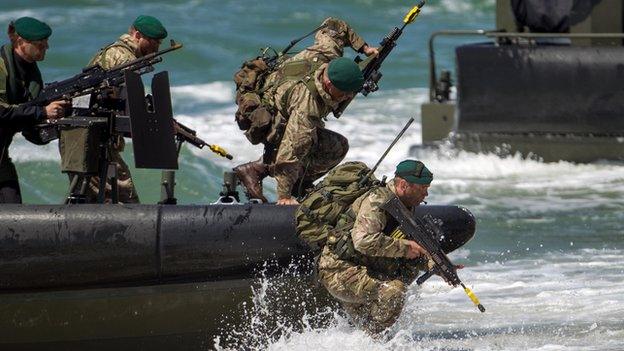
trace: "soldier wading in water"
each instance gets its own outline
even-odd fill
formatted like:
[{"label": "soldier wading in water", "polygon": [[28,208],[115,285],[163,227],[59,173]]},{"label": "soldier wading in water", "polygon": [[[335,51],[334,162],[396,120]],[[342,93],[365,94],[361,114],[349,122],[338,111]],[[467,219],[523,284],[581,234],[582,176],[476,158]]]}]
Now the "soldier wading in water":
[{"label": "soldier wading in water", "polygon": [[430,261],[425,250],[414,241],[405,239],[396,234],[399,229],[398,222],[380,207],[395,195],[410,210],[419,205],[428,195],[428,189],[434,176],[422,162],[414,160],[405,160],[397,165],[394,178],[384,186],[377,187],[356,199],[347,212],[344,220],[351,223],[342,222],[336,228],[346,228],[330,234],[322,251],[318,265],[319,280],[332,296],[338,300],[357,325],[375,336],[394,324],[401,312],[404,305],[406,289],[418,276],[420,270],[427,270]]}]

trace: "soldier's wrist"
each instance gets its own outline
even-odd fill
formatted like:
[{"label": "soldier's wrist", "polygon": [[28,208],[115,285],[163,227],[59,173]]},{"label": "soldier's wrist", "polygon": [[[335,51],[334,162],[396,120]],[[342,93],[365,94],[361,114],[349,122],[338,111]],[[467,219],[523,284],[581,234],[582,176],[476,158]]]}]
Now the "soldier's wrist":
[{"label": "soldier's wrist", "polygon": [[361,40],[357,40],[353,43],[352,44],[352,48],[359,53],[364,53],[364,50],[368,45],[365,41],[360,39]]},{"label": "soldier's wrist", "polygon": [[407,239],[397,239],[401,248],[402,255],[403,257],[407,257],[410,251],[410,246]]}]

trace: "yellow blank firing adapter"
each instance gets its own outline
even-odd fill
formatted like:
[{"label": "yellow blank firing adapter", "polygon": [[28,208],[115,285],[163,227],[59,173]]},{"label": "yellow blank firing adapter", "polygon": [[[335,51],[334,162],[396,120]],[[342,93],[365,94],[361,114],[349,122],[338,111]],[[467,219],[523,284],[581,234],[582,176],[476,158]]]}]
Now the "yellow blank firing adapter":
[{"label": "yellow blank firing adapter", "polygon": [[225,149],[218,145],[212,144],[214,145],[208,145],[211,151],[217,154],[230,160],[233,159],[233,156],[228,153]]},{"label": "yellow blank firing adapter", "polygon": [[480,302],[476,296],[472,291],[472,290],[467,287],[462,283],[461,285],[464,289],[465,292],[471,300],[477,307],[482,313],[485,312],[485,308],[484,307]]},{"label": "yellow blank firing adapter", "polygon": [[421,8],[425,5],[425,1],[421,1],[417,6],[415,6],[408,12],[403,21],[406,24],[412,23],[419,14],[421,10]]}]

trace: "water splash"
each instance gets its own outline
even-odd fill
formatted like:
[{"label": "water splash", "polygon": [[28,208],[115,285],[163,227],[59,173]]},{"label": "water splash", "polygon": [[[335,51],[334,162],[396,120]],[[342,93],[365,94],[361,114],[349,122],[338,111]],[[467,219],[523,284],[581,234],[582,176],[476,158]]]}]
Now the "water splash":
[{"label": "water splash", "polygon": [[309,259],[303,258],[295,260],[282,269],[277,262],[268,262],[258,271],[258,278],[251,287],[251,300],[242,306],[242,318],[237,321],[230,321],[230,316],[224,316],[224,322],[226,326],[214,341],[214,347],[218,350],[236,350],[240,349],[255,350],[265,350],[271,345],[277,345],[287,343],[298,335],[313,333],[322,333],[335,328],[339,325],[346,326],[346,321],[341,315],[335,304],[324,292],[323,288],[316,285],[313,281]]}]

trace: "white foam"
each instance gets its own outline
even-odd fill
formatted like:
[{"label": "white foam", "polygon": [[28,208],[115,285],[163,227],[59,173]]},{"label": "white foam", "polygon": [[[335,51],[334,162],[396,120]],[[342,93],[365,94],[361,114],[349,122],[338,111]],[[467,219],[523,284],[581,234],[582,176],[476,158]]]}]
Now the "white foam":
[{"label": "white foam", "polygon": [[218,81],[205,84],[193,85],[175,86],[171,88],[173,101],[181,100],[183,102],[189,101],[197,103],[233,103],[234,99],[234,84],[231,82],[226,82]]},{"label": "white foam", "polygon": [[38,146],[26,141],[21,134],[16,134],[10,147],[9,153],[14,162],[48,161],[56,162],[60,162],[60,157],[58,149],[58,142],[54,141],[46,145]]},{"label": "white foam", "polygon": [[[375,92],[367,97],[358,96],[339,120],[330,116],[325,126],[349,138],[350,149],[344,161],[361,160],[372,166],[387,147],[409,117],[415,117],[415,122],[380,166],[377,175],[392,175],[393,168],[400,161],[409,157],[422,159],[436,176],[430,192],[430,200],[434,203],[459,203],[476,200],[480,202],[474,208],[478,211],[489,206],[501,206],[528,209],[538,212],[546,210],[553,211],[602,206],[624,208],[624,202],[615,199],[624,199],[624,175],[620,164],[610,163],[575,164],[567,162],[546,163],[514,155],[504,158],[491,154],[477,154],[461,151],[443,149],[437,152],[421,152],[416,155],[410,155],[410,148],[421,143],[420,104],[428,100],[428,90],[423,88]],[[224,166],[228,166],[261,157],[262,148],[249,143],[234,122],[235,104],[219,107],[207,106],[204,112],[187,114],[178,117],[184,122],[197,129],[199,134],[207,140],[223,146],[237,158],[233,162],[218,158],[204,151],[193,150],[198,156],[207,157]],[[219,102],[233,97],[233,88],[226,90],[223,82],[216,82],[208,85],[216,89]],[[184,91],[195,91],[193,101],[209,90],[203,86],[184,86]]]},{"label": "white foam", "polygon": [[456,14],[477,13],[482,14],[484,13],[483,9],[492,10],[495,6],[495,0],[487,0],[478,2],[472,1],[441,0],[436,5],[434,2],[434,9],[440,9],[443,11],[452,13]]}]

